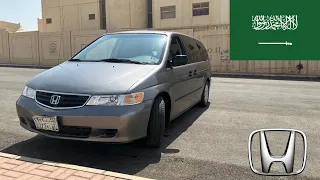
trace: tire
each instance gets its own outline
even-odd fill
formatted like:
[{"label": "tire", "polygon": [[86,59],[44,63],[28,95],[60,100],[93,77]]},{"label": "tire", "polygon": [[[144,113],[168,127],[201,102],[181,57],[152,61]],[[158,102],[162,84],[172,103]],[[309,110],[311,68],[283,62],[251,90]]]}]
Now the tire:
[{"label": "tire", "polygon": [[201,99],[201,100],[198,105],[201,107],[207,107],[209,104],[210,86],[210,83],[207,81],[205,85],[205,87],[202,94]]},{"label": "tire", "polygon": [[165,124],[165,102],[163,98],[161,97],[157,97],[154,102],[152,108],[150,117],[149,122],[147,136],[146,142],[146,146],[150,148],[158,148],[160,147],[162,143],[164,138]]}]

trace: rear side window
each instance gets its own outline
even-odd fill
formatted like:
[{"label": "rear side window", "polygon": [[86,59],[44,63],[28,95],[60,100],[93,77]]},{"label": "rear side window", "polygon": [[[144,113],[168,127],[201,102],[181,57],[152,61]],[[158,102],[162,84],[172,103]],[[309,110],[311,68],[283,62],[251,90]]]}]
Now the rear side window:
[{"label": "rear side window", "polygon": [[207,51],[205,47],[201,41],[197,41],[197,45],[199,49],[200,59],[201,61],[205,61],[209,60],[209,56]]},{"label": "rear side window", "polygon": [[196,63],[201,61],[200,52],[200,47],[199,49],[200,44],[198,44],[196,40],[192,38],[185,36],[181,36],[181,38],[184,44],[187,51],[187,53],[189,57],[189,64]]}]

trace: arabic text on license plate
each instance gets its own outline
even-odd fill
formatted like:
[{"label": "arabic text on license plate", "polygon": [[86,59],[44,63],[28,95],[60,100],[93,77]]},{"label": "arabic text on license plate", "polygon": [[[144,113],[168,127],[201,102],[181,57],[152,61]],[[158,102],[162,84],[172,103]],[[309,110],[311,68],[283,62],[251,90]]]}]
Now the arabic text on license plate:
[{"label": "arabic text on license plate", "polygon": [[34,122],[37,129],[52,131],[59,132],[59,128],[58,124],[57,119],[56,117],[33,117]]}]

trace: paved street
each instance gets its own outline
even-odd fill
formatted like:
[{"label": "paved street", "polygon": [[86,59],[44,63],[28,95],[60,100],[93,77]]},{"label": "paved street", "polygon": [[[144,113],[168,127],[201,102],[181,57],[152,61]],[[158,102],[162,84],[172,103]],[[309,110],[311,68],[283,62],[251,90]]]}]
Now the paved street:
[{"label": "paved street", "polygon": [[44,70],[34,69],[0,68],[0,148],[3,152],[52,161],[72,164],[150,178],[171,180],[184,179],[255,179],[262,178],[251,172],[248,161],[248,137],[252,131],[263,128],[296,128],[306,133],[308,140],[308,159],[306,169],[303,173],[295,178],[300,179],[320,179],[320,145],[320,94],[320,82],[315,82],[247,79],[213,78],[210,94],[211,106],[206,109],[197,107],[193,108],[170,124],[166,134],[164,146],[158,150],[145,149],[139,142],[128,144],[115,145],[51,139],[31,133],[20,127],[15,108],[15,102],[21,93],[25,82]]}]

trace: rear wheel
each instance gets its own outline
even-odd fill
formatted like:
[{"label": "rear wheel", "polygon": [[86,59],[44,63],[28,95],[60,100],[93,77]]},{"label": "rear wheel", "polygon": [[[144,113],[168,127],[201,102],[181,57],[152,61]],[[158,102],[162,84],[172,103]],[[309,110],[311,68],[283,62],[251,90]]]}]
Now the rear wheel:
[{"label": "rear wheel", "polygon": [[149,121],[147,138],[146,143],[147,147],[154,148],[158,148],[160,147],[162,143],[164,138],[165,124],[165,102],[163,98],[161,97],[157,97],[154,102],[152,108],[150,117]]},{"label": "rear wheel", "polygon": [[208,106],[209,105],[209,101],[210,87],[210,83],[207,81],[205,85],[203,93],[201,97],[201,102],[200,100],[199,106],[204,107]]}]

